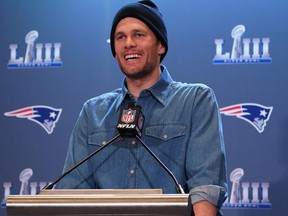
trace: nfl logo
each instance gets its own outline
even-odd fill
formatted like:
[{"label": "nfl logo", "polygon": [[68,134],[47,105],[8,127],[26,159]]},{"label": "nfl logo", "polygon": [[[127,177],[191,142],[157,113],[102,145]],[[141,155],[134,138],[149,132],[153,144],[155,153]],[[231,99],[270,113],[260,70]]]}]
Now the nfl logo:
[{"label": "nfl logo", "polygon": [[121,121],[125,123],[130,123],[134,121],[136,113],[136,110],[133,110],[129,109],[127,110],[123,110],[122,114]]}]

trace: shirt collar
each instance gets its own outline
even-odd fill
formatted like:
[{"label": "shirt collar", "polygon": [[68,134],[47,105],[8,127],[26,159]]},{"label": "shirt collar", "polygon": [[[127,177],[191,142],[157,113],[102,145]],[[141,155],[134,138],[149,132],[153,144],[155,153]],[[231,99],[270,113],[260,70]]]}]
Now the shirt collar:
[{"label": "shirt collar", "polygon": [[[168,87],[173,81],[173,80],[169,73],[167,69],[164,65],[161,65],[160,67],[162,72],[159,79],[153,86],[148,89],[159,102],[165,107],[168,102],[167,98],[168,92]],[[117,100],[116,110],[118,110],[120,106],[126,97],[130,97],[130,94],[127,88],[126,83],[126,78],[124,78],[122,82],[122,94],[119,94],[119,96]]]},{"label": "shirt collar", "polygon": [[169,91],[168,90],[169,85],[173,82],[173,80],[169,73],[167,69],[164,65],[161,65],[161,70],[162,72],[160,77],[158,81],[149,89],[150,91],[159,102],[165,107],[168,102],[167,98]]}]

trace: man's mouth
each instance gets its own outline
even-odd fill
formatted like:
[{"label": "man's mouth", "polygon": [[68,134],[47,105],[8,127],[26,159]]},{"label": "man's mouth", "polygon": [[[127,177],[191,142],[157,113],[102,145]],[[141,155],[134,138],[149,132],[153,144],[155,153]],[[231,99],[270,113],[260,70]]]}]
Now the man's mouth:
[{"label": "man's mouth", "polygon": [[128,61],[131,60],[137,59],[141,57],[141,55],[137,54],[130,54],[128,55],[127,55],[123,58],[126,58],[124,59]]}]

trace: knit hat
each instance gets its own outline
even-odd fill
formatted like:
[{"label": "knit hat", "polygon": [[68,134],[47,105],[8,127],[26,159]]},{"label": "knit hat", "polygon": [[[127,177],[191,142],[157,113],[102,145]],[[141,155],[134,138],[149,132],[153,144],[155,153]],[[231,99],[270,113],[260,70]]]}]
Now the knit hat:
[{"label": "knit hat", "polygon": [[168,50],[168,45],[167,32],[165,24],[162,18],[162,14],[160,12],[158,8],[152,1],[148,0],[144,0],[134,3],[130,3],[121,8],[117,13],[114,18],[110,34],[110,43],[113,56],[115,56],[114,37],[115,31],[117,26],[120,21],[121,20],[127,17],[131,17],[136,18],[140,20],[146,24],[154,33],[159,40],[160,40],[162,44],[166,49],[165,48],[165,53],[163,53],[161,57],[161,61],[163,60]]}]

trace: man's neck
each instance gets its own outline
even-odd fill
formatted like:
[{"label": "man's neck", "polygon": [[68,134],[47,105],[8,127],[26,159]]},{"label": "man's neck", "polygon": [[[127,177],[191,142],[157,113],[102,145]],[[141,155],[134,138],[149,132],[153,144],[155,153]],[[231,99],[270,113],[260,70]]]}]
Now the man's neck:
[{"label": "man's neck", "polygon": [[127,77],[126,78],[127,83],[127,87],[129,91],[134,97],[136,99],[138,98],[141,92],[142,91],[151,87],[158,81],[161,74],[160,68],[158,73],[155,73],[150,76],[142,78],[136,79],[131,79]]}]

